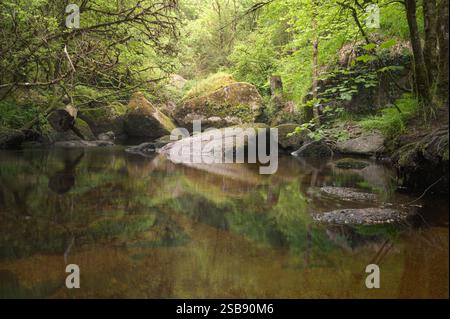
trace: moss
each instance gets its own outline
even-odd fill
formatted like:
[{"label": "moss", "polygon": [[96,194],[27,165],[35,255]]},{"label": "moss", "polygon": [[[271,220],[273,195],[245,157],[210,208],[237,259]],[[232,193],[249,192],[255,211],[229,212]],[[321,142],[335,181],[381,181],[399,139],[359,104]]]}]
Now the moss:
[{"label": "moss", "polygon": [[95,140],[96,138],[91,129],[89,125],[83,120],[79,118],[77,118],[75,123],[75,127],[80,130],[81,134],[85,137],[86,140]]},{"label": "moss", "polygon": [[152,214],[141,216],[133,216],[106,218],[101,219],[96,221],[91,224],[87,230],[87,236],[96,239],[109,239],[117,237],[130,237],[135,236],[147,230],[155,224],[156,217]]},{"label": "moss", "polygon": [[202,80],[194,84],[191,89],[187,92],[183,98],[183,100],[187,100],[209,94],[215,91],[228,85],[236,82],[232,76],[232,75],[225,73],[217,73],[211,75],[205,79]]},{"label": "moss", "polygon": [[206,118],[213,117],[221,117],[219,118],[234,117],[238,118],[243,122],[253,122],[258,115],[260,115],[262,104],[262,99],[259,93],[253,85],[246,83],[239,83],[232,83],[223,88],[218,89],[213,92],[203,96],[193,98],[186,101],[184,103],[176,112],[176,118],[181,119],[192,113],[200,114]]}]

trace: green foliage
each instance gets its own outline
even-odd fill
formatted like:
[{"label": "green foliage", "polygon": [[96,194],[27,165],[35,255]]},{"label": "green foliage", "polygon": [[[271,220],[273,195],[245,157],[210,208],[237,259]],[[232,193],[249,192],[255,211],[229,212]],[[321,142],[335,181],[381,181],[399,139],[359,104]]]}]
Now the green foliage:
[{"label": "green foliage", "polygon": [[416,99],[410,95],[406,95],[395,102],[396,106],[392,105],[382,110],[380,115],[370,116],[361,120],[360,125],[367,130],[380,130],[389,138],[395,137],[405,132],[407,122],[419,111],[419,105],[417,99]]}]

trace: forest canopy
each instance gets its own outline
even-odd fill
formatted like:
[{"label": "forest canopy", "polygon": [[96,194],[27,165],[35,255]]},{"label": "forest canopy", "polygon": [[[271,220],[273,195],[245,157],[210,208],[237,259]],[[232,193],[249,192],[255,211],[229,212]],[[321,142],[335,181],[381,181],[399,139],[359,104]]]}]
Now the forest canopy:
[{"label": "forest canopy", "polygon": [[[399,92],[387,92],[387,105],[391,105],[405,93],[415,95],[427,114],[434,114],[437,105],[442,105],[447,100],[448,72],[448,0],[423,1],[417,0],[394,1],[384,0],[139,0],[64,0],[3,0],[0,4],[0,108],[2,126],[19,128],[29,123],[45,122],[47,111],[70,102],[80,108],[101,108],[114,103],[126,103],[133,92],[142,91],[152,102],[159,104],[171,100],[177,103],[189,89],[196,89],[197,84],[208,77],[232,76],[235,80],[254,84],[264,98],[266,120],[278,110],[271,91],[271,79],[274,75],[282,80],[283,99],[290,102],[301,115],[297,122],[320,117],[326,105],[340,110],[339,105],[330,101],[347,103],[362,89],[369,89],[384,81],[389,81]],[[189,80],[184,92],[175,92],[168,84],[175,73]],[[75,4],[79,10],[79,28],[67,27],[66,20],[72,12],[67,10],[69,4]],[[412,70],[414,82],[403,82],[404,68]]]}]

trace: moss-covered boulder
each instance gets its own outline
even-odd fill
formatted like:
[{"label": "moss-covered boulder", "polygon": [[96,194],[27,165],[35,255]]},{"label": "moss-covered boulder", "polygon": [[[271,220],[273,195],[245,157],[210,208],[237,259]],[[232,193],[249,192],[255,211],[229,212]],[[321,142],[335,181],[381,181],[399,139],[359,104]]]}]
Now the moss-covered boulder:
[{"label": "moss-covered boulder", "polygon": [[333,156],[333,152],[329,146],[323,141],[313,141],[304,145],[298,150],[292,153],[293,156],[301,158],[314,159],[329,159]]},{"label": "moss-covered boulder", "polygon": [[124,120],[126,134],[130,137],[158,138],[170,134],[172,130],[176,128],[176,126],[171,119],[164,114],[149,102],[141,92],[137,92],[131,97]]},{"label": "moss-covered boulder", "polygon": [[[49,132],[48,139],[50,143],[69,141],[78,141],[83,140],[71,130],[61,133],[53,131]],[[92,141],[96,140],[96,138],[90,127],[87,122],[79,118],[77,118],[74,126],[84,137],[86,141]]]},{"label": "moss-covered boulder", "polygon": [[220,128],[254,122],[256,118],[260,115],[263,103],[260,94],[254,85],[248,83],[234,82],[226,82],[227,84],[210,92],[201,92],[202,95],[192,97],[188,96],[174,112],[174,118],[181,127],[192,128],[192,120],[202,120],[202,127],[211,127]]},{"label": "moss-covered boulder", "polygon": [[366,156],[372,156],[384,153],[386,148],[384,147],[385,141],[385,137],[379,132],[373,131],[375,132],[363,132],[359,137],[343,141],[338,141],[335,147],[337,152],[343,154],[355,155]]},{"label": "moss-covered boulder", "polygon": [[400,147],[394,154],[392,158],[398,174],[400,184],[412,191],[421,192],[427,190],[427,193],[448,194],[449,186],[449,137],[448,124],[431,132]]},{"label": "moss-covered boulder", "polygon": [[79,116],[89,124],[94,134],[98,135],[107,132],[113,132],[117,139],[121,139],[125,136],[124,123],[124,116],[126,112],[127,107],[119,102],[114,102],[110,104],[100,107],[84,109],[81,110]]},{"label": "moss-covered boulder", "polygon": [[278,129],[278,142],[281,148],[287,150],[293,151],[298,149],[306,143],[311,142],[311,138],[307,135],[312,132],[308,130],[304,130],[300,133],[293,134],[299,125],[294,123],[289,124],[283,124],[275,127]]}]

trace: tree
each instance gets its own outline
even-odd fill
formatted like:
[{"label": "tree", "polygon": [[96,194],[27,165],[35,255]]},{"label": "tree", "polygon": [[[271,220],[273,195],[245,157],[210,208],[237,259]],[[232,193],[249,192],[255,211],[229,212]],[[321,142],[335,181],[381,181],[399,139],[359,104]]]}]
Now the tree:
[{"label": "tree", "polygon": [[168,57],[177,53],[173,43],[178,34],[178,18],[176,14],[177,0],[122,0],[113,2],[105,0],[88,0],[78,1],[81,15],[81,28],[68,29],[65,25],[65,8],[69,1],[50,0],[46,1],[36,0],[29,1],[18,0],[16,1],[1,1],[0,6],[0,67],[2,71],[0,79],[0,100],[15,90],[36,88],[51,89],[56,100],[66,95],[72,97],[79,86],[89,87],[99,90],[113,90],[116,95],[145,85],[160,78],[164,72],[169,72],[171,64]]},{"label": "tree", "polygon": [[[411,45],[412,47],[414,59],[415,81],[415,88],[419,99],[423,105],[429,105],[431,101],[430,85],[429,80],[427,66],[425,62],[424,54],[422,48],[421,40],[417,23],[416,10],[416,0],[405,0],[406,14],[409,27]],[[432,54],[427,58],[431,59]],[[428,43],[432,40],[428,39]],[[431,46],[428,50],[432,50]]]}]

